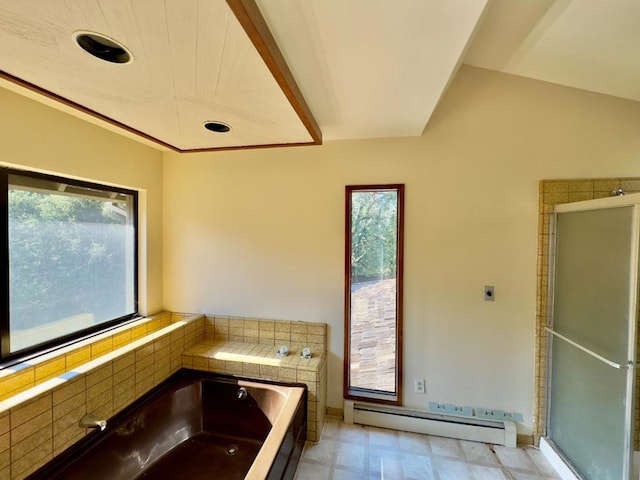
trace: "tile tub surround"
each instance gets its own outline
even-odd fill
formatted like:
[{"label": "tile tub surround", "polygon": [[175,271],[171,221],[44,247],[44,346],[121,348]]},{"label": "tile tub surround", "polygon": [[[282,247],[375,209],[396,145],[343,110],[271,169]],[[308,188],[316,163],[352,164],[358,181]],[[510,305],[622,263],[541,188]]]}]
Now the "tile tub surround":
[{"label": "tile tub surround", "polygon": [[110,330],[43,355],[38,356],[6,368],[0,368],[0,401],[6,399],[56,377],[74,368],[99,357],[148,334],[158,331],[183,317],[169,312],[164,312],[145,318],[141,318]]},{"label": "tile tub surround", "polygon": [[[548,310],[549,280],[548,275],[550,232],[550,220],[555,205],[565,203],[609,197],[612,191],[621,188],[627,193],[640,193],[640,178],[592,178],[585,179],[543,180],[539,182],[538,233],[538,246],[536,315],[534,409],[533,435],[536,446],[540,436],[544,434],[546,421],[546,414],[547,336],[545,329],[548,319]],[[634,440],[635,450],[640,449],[640,388],[636,388],[635,436]],[[640,382],[640,368],[635,379]],[[640,347],[638,353],[640,359]]]},{"label": "tile tub surround", "polygon": [[354,479],[363,480],[383,479],[442,480],[556,480],[560,478],[537,448],[532,447],[516,448],[487,445],[482,443],[355,425],[344,424],[340,418],[328,416],[319,443],[306,443],[295,479],[302,480]]},{"label": "tile tub surround", "polygon": [[[184,367],[220,373],[278,381],[306,383],[308,390],[308,404],[307,439],[311,441],[317,441],[323,428],[326,411],[327,385],[327,363],[326,359],[327,331],[326,324],[308,322],[255,319],[207,315],[205,319],[205,341],[184,351],[183,360]],[[280,358],[275,357],[279,345],[286,345],[290,352],[288,356]],[[311,359],[300,358],[300,351],[306,347],[310,348],[314,354]]]},{"label": "tile tub surround", "polygon": [[[144,322],[131,324],[131,339],[124,345],[102,352],[95,358],[70,368],[61,374],[10,397],[0,402],[0,480],[18,480],[25,477],[88,433],[77,425],[80,419],[86,413],[94,413],[103,418],[110,417],[182,367],[182,354],[185,349],[202,341],[204,333],[204,317],[200,315],[188,316],[163,313]],[[161,322],[149,323],[158,318],[167,325],[151,332]],[[137,337],[138,333],[135,329],[144,327],[145,334]]]}]

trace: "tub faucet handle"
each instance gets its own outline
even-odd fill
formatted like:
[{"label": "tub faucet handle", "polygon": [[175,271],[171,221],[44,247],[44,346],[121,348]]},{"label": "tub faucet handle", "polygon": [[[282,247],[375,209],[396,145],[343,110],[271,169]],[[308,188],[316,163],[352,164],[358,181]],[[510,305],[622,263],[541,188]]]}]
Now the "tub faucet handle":
[{"label": "tub faucet handle", "polygon": [[288,355],[289,354],[289,350],[287,346],[283,345],[281,346],[280,346],[276,354],[277,357],[284,357]]},{"label": "tub faucet handle", "polygon": [[91,413],[86,415],[80,419],[79,426],[85,428],[99,429],[100,431],[104,431],[107,426],[107,421],[98,417],[95,414]]},{"label": "tub faucet handle", "polygon": [[300,354],[300,356],[306,359],[310,359],[312,357],[312,353],[310,348],[306,347],[304,348],[303,348]]}]

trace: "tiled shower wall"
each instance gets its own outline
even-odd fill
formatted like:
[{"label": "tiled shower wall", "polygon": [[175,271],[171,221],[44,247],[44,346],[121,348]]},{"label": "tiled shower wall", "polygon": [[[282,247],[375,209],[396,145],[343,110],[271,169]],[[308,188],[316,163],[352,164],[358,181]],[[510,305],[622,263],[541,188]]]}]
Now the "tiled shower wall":
[{"label": "tiled shower wall", "polygon": [[[533,429],[535,444],[544,433],[546,420],[547,335],[545,329],[548,318],[547,300],[549,292],[548,285],[549,246],[550,242],[550,220],[553,209],[556,204],[566,203],[607,197],[611,196],[613,191],[621,188],[626,193],[635,193],[640,192],[640,178],[599,178],[593,179],[545,180],[539,182],[539,201],[537,283],[536,322],[535,356],[536,360],[534,420]],[[635,396],[635,450],[640,450],[640,388],[636,387]],[[640,384],[640,369],[637,370],[636,385]],[[640,352],[640,344],[637,351]]]}]

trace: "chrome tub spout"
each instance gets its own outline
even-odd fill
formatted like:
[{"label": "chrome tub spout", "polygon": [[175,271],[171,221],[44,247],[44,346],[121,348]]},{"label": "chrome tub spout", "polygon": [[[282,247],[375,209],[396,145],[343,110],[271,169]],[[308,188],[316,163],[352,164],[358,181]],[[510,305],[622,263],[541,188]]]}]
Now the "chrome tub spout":
[{"label": "chrome tub spout", "polygon": [[82,417],[79,423],[79,426],[85,428],[99,429],[100,431],[104,431],[107,426],[107,421],[103,419],[98,418],[95,414],[91,413],[86,415]]},{"label": "chrome tub spout", "polygon": [[248,394],[248,393],[245,387],[240,387],[237,392],[236,394],[236,398],[239,400],[244,400],[247,398]]}]

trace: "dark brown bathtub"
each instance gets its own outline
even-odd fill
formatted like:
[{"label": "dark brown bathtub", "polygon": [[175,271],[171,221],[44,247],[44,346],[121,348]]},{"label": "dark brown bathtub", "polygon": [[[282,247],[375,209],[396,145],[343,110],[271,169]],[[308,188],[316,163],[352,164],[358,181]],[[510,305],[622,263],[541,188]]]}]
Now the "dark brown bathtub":
[{"label": "dark brown bathtub", "polygon": [[175,479],[188,480],[211,479],[291,479],[294,475],[306,435],[306,387],[302,385],[289,385],[241,379],[191,370],[182,370],[110,420],[105,431],[95,431],[33,474],[30,478],[37,479],[127,480],[132,479]]}]

